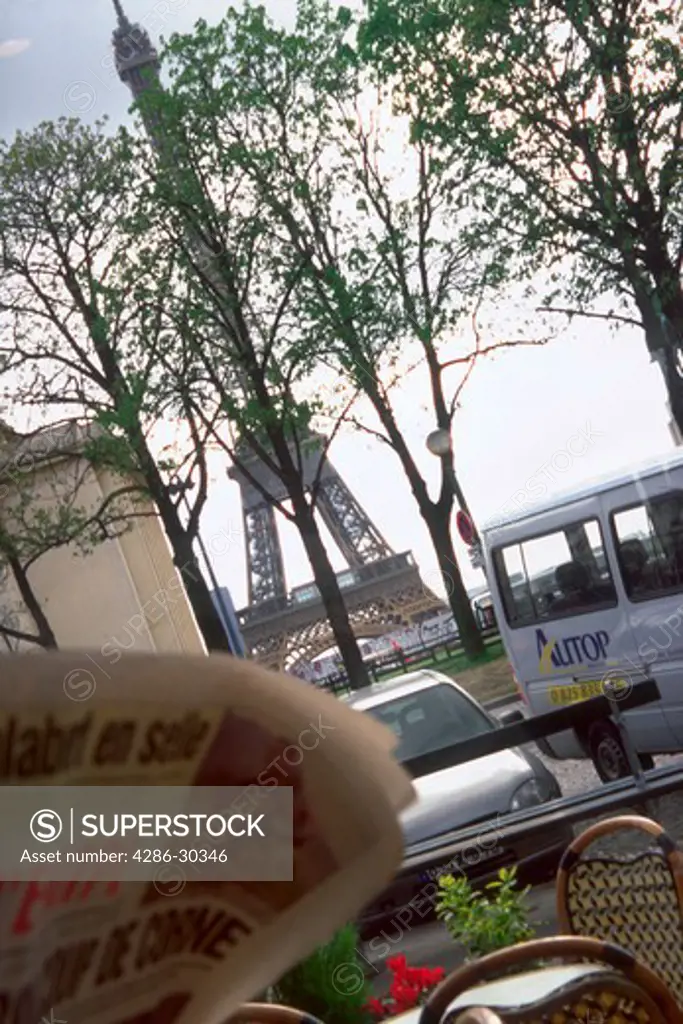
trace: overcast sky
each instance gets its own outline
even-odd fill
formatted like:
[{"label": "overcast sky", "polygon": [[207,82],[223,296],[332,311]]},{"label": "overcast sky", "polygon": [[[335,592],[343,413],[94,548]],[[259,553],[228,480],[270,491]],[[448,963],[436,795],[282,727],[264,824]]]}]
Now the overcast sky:
[{"label": "overcast sky", "polygon": [[[628,327],[614,337],[597,321],[585,320],[547,347],[508,350],[494,360],[480,361],[467,386],[454,431],[458,475],[476,519],[487,519],[542,484],[550,490],[566,488],[593,476],[672,449],[660,371],[650,363],[641,332]],[[113,72],[110,44],[115,15],[109,0],[0,0],[0,134],[7,137],[47,119],[76,114],[89,121],[107,114],[115,125],[126,119],[130,97]],[[370,438],[351,433],[337,439],[331,453],[335,464],[395,551],[414,552],[426,582],[438,589],[438,573],[428,537],[395,456]],[[247,601],[239,490],[225,479],[225,462],[216,455],[211,462],[215,480],[202,531],[220,581],[230,587],[238,608]],[[217,0],[123,0],[130,17],[144,24],[154,38],[190,29],[199,17],[215,23],[227,7]],[[438,467],[423,442],[434,425],[422,407],[426,400],[425,380],[417,373],[405,385],[396,406],[408,440],[435,485]],[[295,529],[283,523],[282,538],[290,587],[307,581],[311,573]],[[265,0],[275,18],[291,20],[293,0]],[[463,571],[469,585],[482,582],[463,557]],[[331,549],[335,566],[343,568],[343,559]]]}]

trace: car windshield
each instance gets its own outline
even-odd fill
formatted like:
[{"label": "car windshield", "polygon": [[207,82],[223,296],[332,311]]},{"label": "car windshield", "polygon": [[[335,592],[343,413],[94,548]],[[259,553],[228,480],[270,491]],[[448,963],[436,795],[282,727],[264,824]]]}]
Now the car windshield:
[{"label": "car windshield", "polygon": [[409,761],[472,737],[492,730],[494,726],[478,707],[466,698],[454,687],[444,683],[434,685],[404,696],[386,700],[364,710],[392,730],[398,738],[398,746],[394,753],[400,762]]}]

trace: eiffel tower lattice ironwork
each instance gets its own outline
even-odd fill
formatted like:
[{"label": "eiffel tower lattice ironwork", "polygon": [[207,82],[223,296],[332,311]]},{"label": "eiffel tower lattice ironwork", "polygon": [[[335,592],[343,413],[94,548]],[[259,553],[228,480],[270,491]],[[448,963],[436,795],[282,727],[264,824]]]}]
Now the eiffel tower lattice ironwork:
[{"label": "eiffel tower lattice ironwork", "polygon": [[[334,647],[334,639],[319,592],[313,582],[287,591],[283,554],[278,533],[274,503],[287,498],[283,485],[262,460],[244,455],[241,461],[245,471],[234,465],[228,475],[240,485],[246,547],[249,605],[237,614],[244,637],[255,658],[273,668],[292,669]],[[423,583],[411,552],[394,553],[325,454],[325,438],[313,433],[301,448],[305,485],[317,489],[317,510],[349,567],[338,576],[354,631],[358,638],[376,637],[422,621],[446,607]]]}]

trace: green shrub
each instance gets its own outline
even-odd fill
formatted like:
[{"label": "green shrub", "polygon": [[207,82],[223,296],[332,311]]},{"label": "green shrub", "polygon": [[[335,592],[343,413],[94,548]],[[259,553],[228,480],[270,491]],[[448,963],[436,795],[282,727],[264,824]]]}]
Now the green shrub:
[{"label": "green shrub", "polygon": [[359,937],[355,927],[349,924],[337,932],[331,940],[285,974],[275,986],[273,994],[276,1001],[313,1015],[328,1024],[357,1024],[367,1018],[366,1004],[371,991],[364,975],[364,965],[358,953]]},{"label": "green shrub", "polygon": [[521,890],[517,889],[516,867],[498,871],[498,879],[488,884],[483,892],[474,890],[467,878],[444,875],[439,878],[439,896],[435,907],[438,918],[444,922],[452,938],[464,946],[469,960],[532,938],[535,934],[528,921],[529,909],[526,900],[530,887]]}]

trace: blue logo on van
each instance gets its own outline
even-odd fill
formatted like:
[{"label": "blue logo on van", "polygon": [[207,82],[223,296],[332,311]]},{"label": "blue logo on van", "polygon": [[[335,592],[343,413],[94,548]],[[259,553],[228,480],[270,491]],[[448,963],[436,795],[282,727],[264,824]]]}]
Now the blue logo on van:
[{"label": "blue logo on van", "polygon": [[537,651],[541,673],[551,672],[553,668],[564,668],[588,662],[593,663],[606,660],[607,655],[607,646],[609,642],[609,635],[605,630],[559,639],[551,637],[549,640],[542,629],[536,629]]}]

